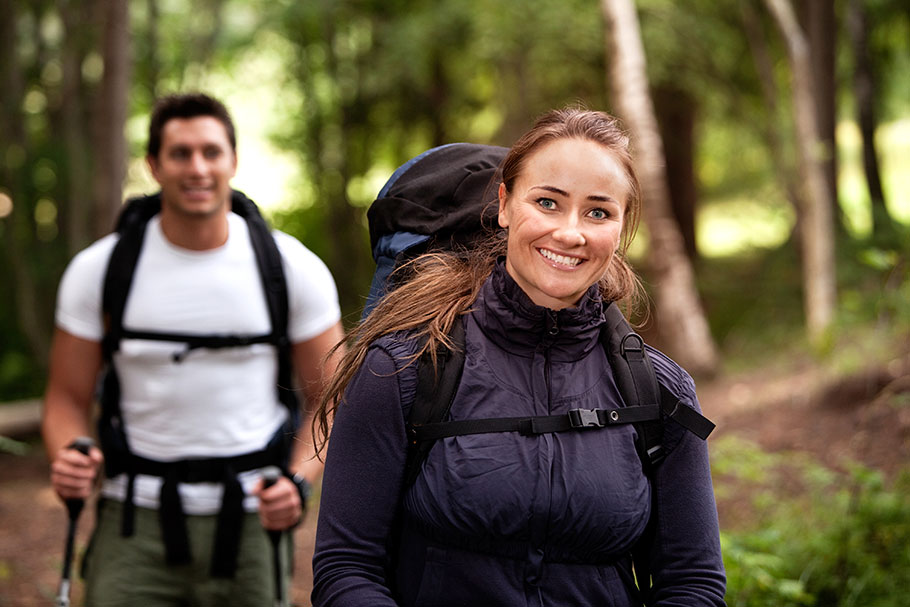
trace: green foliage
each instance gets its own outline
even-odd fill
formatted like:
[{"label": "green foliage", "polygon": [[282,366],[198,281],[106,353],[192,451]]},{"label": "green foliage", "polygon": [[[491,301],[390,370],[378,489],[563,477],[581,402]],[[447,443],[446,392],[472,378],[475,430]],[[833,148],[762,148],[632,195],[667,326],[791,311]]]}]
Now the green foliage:
[{"label": "green foliage", "polygon": [[768,454],[749,442],[726,438],[713,444],[713,466],[719,503],[734,499],[738,509],[749,512],[721,535],[728,578],[728,604],[732,607],[837,607],[870,606],[881,607],[902,605],[910,577],[910,467],[889,484],[880,472],[855,464],[848,465],[846,473],[833,471],[794,453]]}]

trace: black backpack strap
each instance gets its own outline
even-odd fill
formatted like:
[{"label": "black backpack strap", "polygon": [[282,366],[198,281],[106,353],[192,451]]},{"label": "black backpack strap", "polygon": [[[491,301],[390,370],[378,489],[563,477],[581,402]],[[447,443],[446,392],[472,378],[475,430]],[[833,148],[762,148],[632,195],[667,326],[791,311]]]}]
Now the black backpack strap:
[{"label": "black backpack strap", "polygon": [[[601,334],[601,339],[613,373],[614,379],[622,397],[627,406],[643,405],[659,405],[661,392],[655,373],[646,352],[643,340],[631,327],[615,303],[611,303],[603,309],[607,324]],[[664,456],[662,444],[663,427],[660,419],[643,422],[638,427],[639,442],[637,446],[646,473],[650,474],[651,467],[659,462]]]},{"label": "black backpack strap", "polygon": [[405,472],[405,487],[410,486],[417,477],[422,463],[435,443],[431,440],[418,440],[415,428],[429,424],[441,422],[447,417],[460,381],[464,365],[465,353],[465,336],[463,319],[456,319],[449,336],[453,346],[452,350],[441,344],[436,353],[436,364],[432,365],[432,358],[428,351],[423,353],[417,362],[417,387],[414,401],[411,407],[407,423],[409,446],[407,454]]},{"label": "black backpack strap", "polygon": [[[714,424],[693,409],[685,405],[664,385],[658,381],[641,337],[634,332],[615,303],[611,303],[604,311],[607,323],[600,335],[618,387],[627,405],[640,406],[644,403],[658,403],[661,413],[655,420],[647,420],[637,424],[638,438],[637,447],[645,473],[651,478],[655,468],[666,455],[664,443],[664,418],[672,419],[704,440],[714,428]],[[652,489],[651,515],[644,532],[632,550],[635,577],[638,588],[640,601],[644,604],[649,604],[651,584],[649,560],[649,551],[657,527],[658,493]]]},{"label": "black backpack strap", "polygon": [[500,432],[516,432],[525,436],[599,428],[620,424],[637,423],[659,419],[661,409],[656,405],[623,407],[616,409],[573,409],[564,414],[540,416],[451,420],[415,425],[410,428],[410,435],[417,443],[430,442],[447,437]]},{"label": "black backpack strap", "polygon": [[102,343],[104,357],[109,363],[114,353],[118,350],[123,328],[122,324],[125,307],[137,262],[143,245],[146,227],[149,220],[160,211],[160,193],[132,200],[127,202],[118,219],[116,229],[120,236],[110,255],[103,284],[102,309],[105,331]]},{"label": "black backpack strap", "polygon": [[295,427],[299,424],[300,414],[296,394],[293,388],[293,368],[290,340],[288,336],[289,308],[289,301],[287,285],[281,254],[269,227],[253,202],[239,191],[232,190],[232,210],[246,220],[249,228],[250,237],[267,301],[272,330],[271,334],[278,353],[278,369],[277,386],[279,399],[290,411]]}]

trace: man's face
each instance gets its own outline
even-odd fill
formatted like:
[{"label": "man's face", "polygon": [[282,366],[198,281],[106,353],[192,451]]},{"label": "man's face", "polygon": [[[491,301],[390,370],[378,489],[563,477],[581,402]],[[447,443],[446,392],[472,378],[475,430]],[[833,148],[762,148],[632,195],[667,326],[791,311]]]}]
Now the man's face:
[{"label": "man's face", "polygon": [[162,129],[160,150],[157,157],[147,157],[147,162],[154,177],[162,188],[162,208],[187,217],[207,217],[230,208],[230,181],[236,173],[237,160],[224,126],[219,120],[211,116],[199,116],[186,119],[177,118],[166,121]]}]

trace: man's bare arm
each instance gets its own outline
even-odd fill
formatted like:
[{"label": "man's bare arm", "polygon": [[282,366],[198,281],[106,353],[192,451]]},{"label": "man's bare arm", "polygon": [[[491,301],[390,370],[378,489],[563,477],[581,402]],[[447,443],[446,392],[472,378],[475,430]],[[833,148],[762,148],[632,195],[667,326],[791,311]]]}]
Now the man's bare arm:
[{"label": "man's bare arm", "polygon": [[67,447],[78,436],[91,436],[91,415],[95,385],[102,362],[100,343],[79,338],[58,328],[55,332],[51,350],[49,378],[45,394],[42,421],[42,433],[48,457],[51,463],[51,484],[61,498],[85,498],[89,496],[103,459],[99,449],[93,447],[87,456]]}]

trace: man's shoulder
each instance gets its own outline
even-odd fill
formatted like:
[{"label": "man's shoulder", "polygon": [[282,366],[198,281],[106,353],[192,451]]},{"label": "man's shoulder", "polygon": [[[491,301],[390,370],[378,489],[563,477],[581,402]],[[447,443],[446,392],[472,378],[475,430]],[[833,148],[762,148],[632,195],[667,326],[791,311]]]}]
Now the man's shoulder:
[{"label": "man's shoulder", "polygon": [[296,263],[304,261],[308,261],[312,258],[319,259],[317,255],[308,248],[297,238],[287,233],[274,228],[271,232],[278,248],[284,258],[290,263]]},{"label": "man's shoulder", "polygon": [[334,280],[329,269],[321,258],[293,236],[279,230],[272,230],[272,234],[289,275],[293,276],[302,283],[298,286],[304,286],[308,283],[314,283],[310,286],[326,286],[331,285],[334,289]]},{"label": "man's shoulder", "polygon": [[115,233],[111,233],[102,237],[80,251],[73,257],[69,264],[69,268],[76,267],[87,267],[91,268],[99,266],[106,266],[112,252],[119,238],[119,234]]}]

